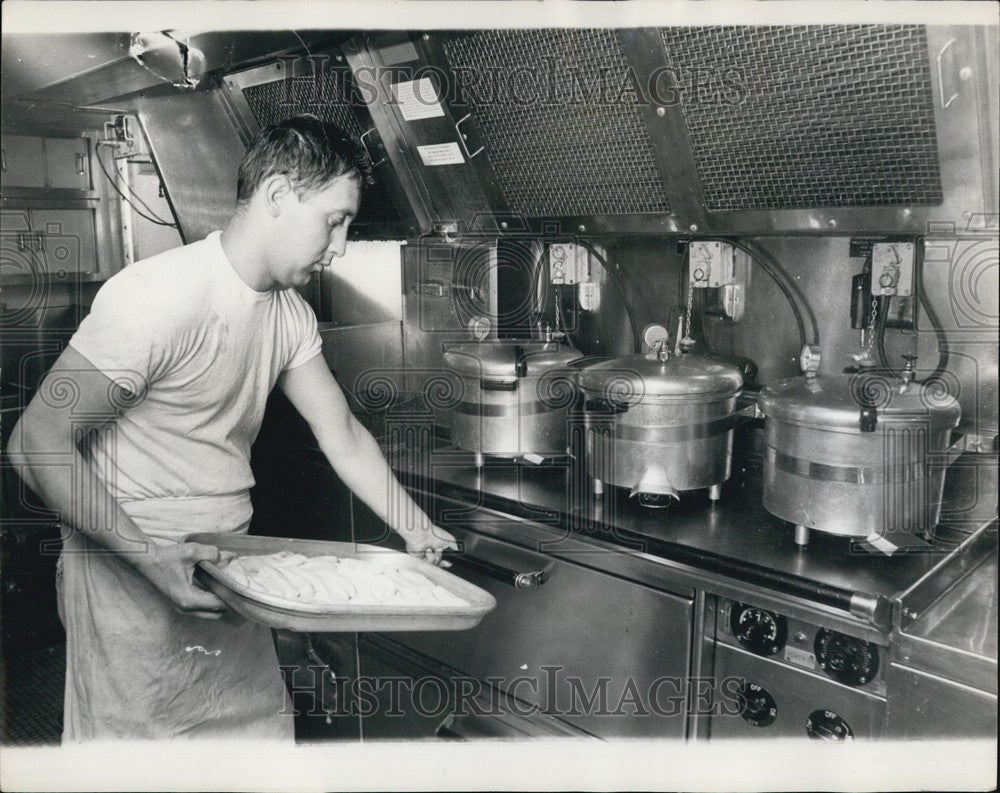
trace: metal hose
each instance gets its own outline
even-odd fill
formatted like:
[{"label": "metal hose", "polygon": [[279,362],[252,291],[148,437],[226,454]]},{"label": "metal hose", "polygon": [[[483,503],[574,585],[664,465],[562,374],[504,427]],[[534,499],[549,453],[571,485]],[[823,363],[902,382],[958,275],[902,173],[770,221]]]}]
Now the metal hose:
[{"label": "metal hose", "polygon": [[[609,278],[624,306],[629,323],[633,339],[633,352],[637,353],[641,352],[641,336],[630,304],[626,296],[620,274],[611,267],[603,256],[589,243],[582,240],[576,242],[586,249],[601,265],[608,274]],[[542,306],[546,301],[538,297],[542,271],[548,267],[549,259],[549,247],[543,244],[543,250],[536,262],[532,285],[532,295],[539,299],[539,314]]]}]

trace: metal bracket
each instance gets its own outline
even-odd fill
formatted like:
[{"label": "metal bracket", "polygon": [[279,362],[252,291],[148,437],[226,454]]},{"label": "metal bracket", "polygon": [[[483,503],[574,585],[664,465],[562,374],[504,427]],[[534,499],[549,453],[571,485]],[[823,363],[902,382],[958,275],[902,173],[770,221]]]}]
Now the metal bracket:
[{"label": "metal bracket", "polygon": [[[377,133],[377,129],[373,127],[360,135],[359,141],[374,169],[386,162],[386,157],[384,156],[376,162],[366,142],[366,137],[374,133]],[[384,145],[382,149],[384,152]]]},{"label": "metal bracket", "polygon": [[460,144],[468,160],[470,160],[482,152],[485,148],[482,144],[474,152],[470,152],[467,143],[467,135],[461,131],[461,125],[471,117],[471,113],[468,113],[456,122],[454,125]]},{"label": "metal bracket", "polygon": [[944,56],[952,47],[956,43],[956,39],[952,38],[941,48],[936,57],[936,63],[938,74],[939,98],[941,109],[947,109],[959,95],[958,90],[945,99],[944,73],[945,67],[943,63]]}]

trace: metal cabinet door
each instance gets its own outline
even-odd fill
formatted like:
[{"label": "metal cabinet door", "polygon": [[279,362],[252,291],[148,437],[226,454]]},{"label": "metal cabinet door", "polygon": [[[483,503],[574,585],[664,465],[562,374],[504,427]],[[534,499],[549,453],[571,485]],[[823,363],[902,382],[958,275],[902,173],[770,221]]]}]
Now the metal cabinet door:
[{"label": "metal cabinet door", "polygon": [[495,567],[512,568],[534,562],[552,566],[543,585],[519,588],[457,565],[452,571],[495,595],[498,605],[475,630],[457,632],[393,634],[391,638],[470,676],[488,681],[517,698],[596,736],[684,737],[693,601],[560,560],[553,560],[500,541],[470,532],[456,532],[467,553]]},{"label": "metal cabinet door", "polygon": [[886,737],[894,740],[987,739],[996,740],[997,730],[998,700],[996,695],[947,680],[942,677],[892,663],[888,672],[889,696],[886,721]]},{"label": "metal cabinet door", "polygon": [[84,138],[46,138],[44,142],[45,148],[45,165],[46,183],[49,188],[72,189],[82,189],[86,190],[91,188],[89,141]]},{"label": "metal cabinet door", "polygon": [[5,187],[29,187],[40,188],[45,187],[45,154],[41,138],[21,135],[3,135],[2,140],[2,178]]},{"label": "metal cabinet door", "polygon": [[32,248],[43,271],[50,273],[96,273],[99,269],[97,256],[95,214],[94,209],[75,209],[31,210]]},{"label": "metal cabinet door", "polygon": [[37,269],[31,249],[29,237],[30,231],[30,223],[28,210],[0,210],[0,278],[10,278],[16,276],[29,276]]}]

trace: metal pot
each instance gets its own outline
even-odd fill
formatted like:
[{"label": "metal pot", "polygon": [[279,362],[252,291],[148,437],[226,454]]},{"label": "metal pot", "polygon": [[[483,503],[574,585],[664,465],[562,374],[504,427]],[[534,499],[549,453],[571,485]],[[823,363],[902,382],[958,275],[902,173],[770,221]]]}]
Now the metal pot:
[{"label": "metal pot", "polygon": [[446,350],[443,365],[463,379],[463,398],[454,409],[451,418],[451,439],[456,446],[477,453],[476,463],[481,465],[483,453],[507,458],[531,454],[544,457],[566,454],[568,409],[575,397],[575,381],[566,366],[582,356],[579,352],[552,342],[517,341],[469,344]]},{"label": "metal pot", "polygon": [[633,495],[678,497],[681,491],[709,487],[712,500],[719,499],[720,485],[730,477],[735,404],[744,384],[739,370],[731,365],[688,355],[669,356],[664,346],[659,352],[618,358],[582,370],[578,380],[584,396],[587,428],[587,469],[597,493],[602,492],[604,483],[630,488]]},{"label": "metal pot", "polygon": [[862,373],[797,377],[771,383],[762,390],[757,403],[765,416],[765,470],[764,505],[769,512],[796,525],[796,543],[807,544],[809,528],[847,536],[873,536],[899,531],[928,536],[939,520],[946,463],[942,463],[952,431],[961,420],[958,401],[940,390],[877,374]]}]

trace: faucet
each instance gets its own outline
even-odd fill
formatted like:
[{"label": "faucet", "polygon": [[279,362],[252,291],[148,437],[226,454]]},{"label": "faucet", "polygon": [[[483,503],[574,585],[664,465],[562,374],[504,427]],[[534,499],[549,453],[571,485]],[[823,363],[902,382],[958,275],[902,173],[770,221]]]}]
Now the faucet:
[{"label": "faucet", "polygon": [[901,357],[906,361],[905,366],[901,373],[902,384],[899,388],[899,394],[904,394],[908,391],[910,383],[915,379],[915,363],[918,356],[911,354],[905,354]]}]

